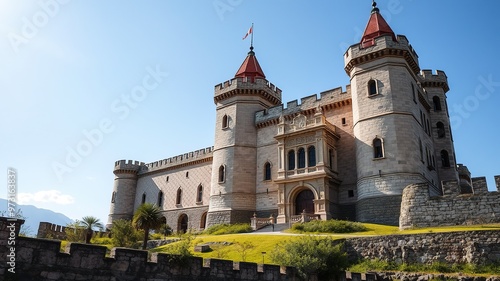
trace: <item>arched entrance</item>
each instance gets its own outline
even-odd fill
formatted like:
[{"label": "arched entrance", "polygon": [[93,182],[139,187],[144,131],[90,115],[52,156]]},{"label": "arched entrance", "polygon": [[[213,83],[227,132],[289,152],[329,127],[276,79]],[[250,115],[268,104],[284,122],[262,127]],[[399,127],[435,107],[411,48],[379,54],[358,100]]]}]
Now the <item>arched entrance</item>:
[{"label": "arched entrance", "polygon": [[206,224],[207,212],[204,212],[201,217],[200,224],[200,229],[204,229]]},{"label": "arched entrance", "polygon": [[179,216],[178,223],[178,232],[182,233],[186,233],[188,228],[188,216],[186,214],[182,214]]},{"label": "arched entrance", "polygon": [[314,214],[314,195],[312,191],[308,189],[304,190],[300,191],[297,195],[295,199],[295,213],[296,215],[300,214],[305,210],[306,213]]}]

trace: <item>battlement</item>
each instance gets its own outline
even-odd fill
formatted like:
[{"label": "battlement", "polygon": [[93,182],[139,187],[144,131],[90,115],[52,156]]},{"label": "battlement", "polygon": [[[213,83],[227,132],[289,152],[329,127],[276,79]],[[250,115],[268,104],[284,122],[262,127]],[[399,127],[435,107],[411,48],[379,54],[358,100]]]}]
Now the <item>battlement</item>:
[{"label": "battlement", "polygon": [[135,161],[131,160],[120,160],[115,162],[114,172],[116,173],[119,172],[134,172],[136,173],[144,163],[144,162]]},{"label": "battlement", "polygon": [[438,87],[442,88],[445,92],[449,91],[448,80],[447,82],[447,77],[444,71],[438,70],[436,70],[434,74],[432,70],[425,69],[427,70],[421,70],[421,71],[418,75],[421,81],[422,87]]},{"label": "battlement", "polygon": [[[48,238],[52,239],[65,240],[67,237],[66,231],[67,229],[74,230],[74,228],[64,226],[51,223],[47,222],[40,222],[39,225],[37,233],[37,238]],[[109,232],[94,231],[94,235],[100,237],[102,237],[106,235],[109,236]]]},{"label": "battlement", "polygon": [[201,162],[210,160],[213,154],[214,147],[213,146],[186,153],[176,156],[157,161],[142,165],[139,173],[142,174],[151,172],[170,168],[180,166],[178,165],[183,165],[194,162]]},{"label": "battlement", "polygon": [[379,59],[385,56],[389,57],[400,56],[406,60],[414,73],[418,73],[420,69],[419,67],[418,56],[416,52],[411,45],[408,40],[404,35],[397,35],[397,41],[393,40],[392,36],[388,35],[383,35],[372,39],[373,42],[367,45],[365,42],[365,47],[360,43],[355,44],[350,46],[344,55],[345,67],[345,71],[349,76],[351,71],[356,65],[374,60]]},{"label": "battlement", "polygon": [[[235,262],[228,260],[208,259],[204,260],[197,257],[191,257],[180,260],[178,256],[161,253],[153,253],[149,260],[147,251],[122,248],[113,248],[108,258],[106,254],[107,249],[103,246],[75,243],[69,243],[66,247],[64,253],[60,252],[61,241],[24,237],[16,237],[16,270],[19,280],[39,280],[50,275],[55,280],[74,280],[76,275],[81,280],[105,280],[137,280],[141,279],[156,280],[262,280],[296,280],[295,268],[267,264],[261,265],[245,262]],[[2,247],[1,254],[6,255],[7,247]],[[0,230],[8,234],[7,230]]]},{"label": "battlement", "polygon": [[346,105],[350,105],[351,94],[350,89],[350,85],[346,85],[346,92],[340,87],[326,91],[320,93],[320,98],[315,94],[302,98],[299,105],[298,100],[294,100],[287,103],[285,108],[282,104],[265,110],[257,111],[255,114],[255,124],[257,125],[268,122],[268,121],[278,119],[281,115],[286,119],[295,115],[300,112],[306,112],[319,107],[327,111],[329,108],[338,107]]},{"label": "battlement", "polygon": [[249,90],[250,93],[255,94],[259,94],[261,95],[272,103],[277,104],[281,103],[282,94],[282,90],[277,87],[273,84],[267,80],[263,78],[257,78],[253,79],[246,77],[242,78],[235,78],[226,81],[215,86],[214,100],[216,104],[219,101],[227,98],[233,96],[236,92],[233,90]]},{"label": "battlement", "polygon": [[427,183],[408,185],[403,191],[401,206],[400,221],[400,229],[405,229],[413,227],[425,227],[455,225],[463,225],[493,223],[500,223],[500,206],[498,203],[500,200],[500,176],[495,176],[495,182],[498,191],[489,192],[487,187],[486,178],[482,177],[472,178],[471,192],[463,193],[463,183],[455,180],[442,182],[443,190],[443,196],[431,196],[429,184]]}]

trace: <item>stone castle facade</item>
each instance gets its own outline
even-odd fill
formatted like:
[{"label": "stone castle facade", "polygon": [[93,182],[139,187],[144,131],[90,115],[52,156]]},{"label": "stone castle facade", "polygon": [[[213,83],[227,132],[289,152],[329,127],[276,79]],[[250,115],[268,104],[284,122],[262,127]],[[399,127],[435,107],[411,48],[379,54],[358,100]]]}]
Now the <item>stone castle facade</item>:
[{"label": "stone castle facade", "polygon": [[337,88],[290,102],[283,104],[281,90],[267,80],[252,48],[233,78],[215,86],[216,121],[214,146],[147,164],[136,161],[116,161],[114,171],[115,177],[108,226],[116,219],[130,219],[138,206],[146,201],[160,206],[167,223],[175,230],[200,229],[219,223],[250,222],[251,217],[272,217],[275,223],[292,223],[303,213],[322,220],[334,218],[395,225],[399,225],[404,188],[415,184],[424,185],[429,197],[440,196],[447,193],[445,182],[455,182],[461,193],[473,193],[471,176],[465,166],[457,166],[446,98],[449,88],[446,74],[442,71],[421,70],[417,54],[405,36],[395,34],[374,5],[367,26],[359,43],[349,47],[344,56],[345,70],[351,81],[345,89]]}]

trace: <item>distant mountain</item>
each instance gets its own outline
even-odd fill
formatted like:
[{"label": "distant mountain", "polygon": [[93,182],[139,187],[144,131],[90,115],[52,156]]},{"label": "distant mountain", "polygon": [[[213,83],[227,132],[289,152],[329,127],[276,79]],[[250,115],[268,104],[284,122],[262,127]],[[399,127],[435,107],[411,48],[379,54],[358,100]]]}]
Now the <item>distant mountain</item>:
[{"label": "distant mountain", "polygon": [[[26,219],[24,226],[25,229],[29,230],[29,236],[36,236],[40,222],[48,222],[60,225],[65,226],[69,223],[73,223],[73,220],[63,214],[59,213],[46,209],[39,208],[32,205],[17,205],[18,209],[21,210],[22,214]],[[7,208],[8,204],[6,199],[0,198],[0,214],[5,215]]]}]

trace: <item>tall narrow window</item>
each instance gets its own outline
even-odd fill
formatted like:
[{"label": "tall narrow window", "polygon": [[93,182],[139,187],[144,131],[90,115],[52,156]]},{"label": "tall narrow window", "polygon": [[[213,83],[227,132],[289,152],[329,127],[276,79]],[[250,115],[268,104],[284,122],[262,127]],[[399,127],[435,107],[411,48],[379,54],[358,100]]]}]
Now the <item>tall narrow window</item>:
[{"label": "tall narrow window", "polygon": [[423,155],[423,148],[421,139],[419,139],[419,145],[420,155],[420,159],[423,163],[424,162]]},{"label": "tall narrow window", "polygon": [[303,148],[299,148],[297,153],[298,161],[298,168],[305,168],[305,149]]},{"label": "tall narrow window", "polygon": [[186,178],[189,178],[189,172],[186,172],[185,174]]},{"label": "tall narrow window", "polygon": [[288,153],[288,170],[294,170],[295,168],[295,152],[294,150],[290,150]]},{"label": "tall narrow window", "polygon": [[221,181],[221,183],[225,181],[225,166],[223,165],[222,164],[219,168],[219,174],[218,177],[219,175],[218,179],[220,183]]},{"label": "tall narrow window", "polygon": [[416,98],[416,93],[414,84],[413,83],[411,84],[412,90],[412,95],[414,103],[417,103]]},{"label": "tall narrow window", "polygon": [[329,166],[333,171],[334,167],[334,151],[333,149],[329,149],[329,159],[328,157],[329,161]]},{"label": "tall narrow window", "polygon": [[146,201],[146,195],[144,192],[142,196],[141,202],[143,205]]},{"label": "tall narrow window", "polygon": [[176,200],[176,204],[179,205],[181,204],[182,200],[182,190],[180,187],[177,191]]},{"label": "tall narrow window", "polygon": [[111,203],[115,203],[116,197],[116,192],[113,192],[112,194]]},{"label": "tall narrow window", "polygon": [[434,111],[440,111],[442,110],[440,98],[438,96],[434,96],[433,99]]},{"label": "tall narrow window", "polygon": [[163,203],[163,192],[161,191],[159,191],[157,199],[157,206],[161,208]]},{"label": "tall narrow window", "polygon": [[266,162],[264,166],[264,180],[271,180],[271,164],[268,162]]},{"label": "tall narrow window", "polygon": [[375,80],[371,79],[368,83],[368,92],[369,96],[376,95],[378,92],[377,88],[377,84]]},{"label": "tall narrow window", "polygon": [[202,202],[203,198],[203,186],[200,184],[197,189],[197,200],[195,201],[199,202]]},{"label": "tall narrow window", "polygon": [[382,158],[384,157],[383,150],[383,144],[381,139],[377,137],[377,138],[374,139],[373,142],[374,158]]},{"label": "tall narrow window", "polygon": [[308,167],[312,167],[316,166],[316,160],[315,147],[313,146],[309,146],[308,149]]},{"label": "tall narrow window", "polygon": [[441,152],[441,156],[442,166],[445,167],[450,167],[450,163],[449,156],[448,152],[446,150],[442,150]]},{"label": "tall narrow window", "polygon": [[228,122],[229,124],[228,120],[228,116],[226,115],[224,115],[222,119],[222,129],[228,128]]},{"label": "tall narrow window", "polygon": [[435,125],[437,125],[438,138],[444,138],[445,136],[445,128],[443,123],[441,122],[439,122]]}]

